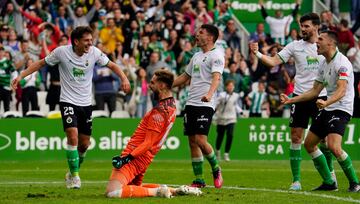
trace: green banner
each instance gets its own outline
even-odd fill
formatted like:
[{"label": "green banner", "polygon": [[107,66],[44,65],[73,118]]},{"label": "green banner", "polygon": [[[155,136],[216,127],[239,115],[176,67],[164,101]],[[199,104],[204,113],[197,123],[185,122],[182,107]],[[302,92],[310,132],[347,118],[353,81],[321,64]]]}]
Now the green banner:
[{"label": "green banner", "polygon": [[[8,160],[10,161],[21,160],[59,160],[65,158],[66,138],[62,128],[61,120],[41,119],[0,119],[0,161]],[[290,137],[290,130],[288,126],[288,119],[272,119],[239,119],[235,127],[233,143],[230,155],[232,159],[249,160],[288,160]],[[139,119],[108,119],[100,118],[93,121],[93,134],[91,140],[91,145],[87,155],[88,159],[106,159],[120,153],[126,145],[130,137],[138,125]],[[190,156],[187,137],[183,135],[183,125],[182,118],[177,118],[172,130],[156,159],[189,159]],[[360,160],[360,134],[359,130],[360,124],[360,119],[353,119],[348,125],[343,140],[343,147],[354,160]],[[213,145],[216,138],[216,126],[212,126],[209,136],[209,142]],[[303,148],[302,152],[304,159],[310,159]],[[225,137],[222,145],[225,146]]]},{"label": "green banner", "polygon": [[[244,23],[253,23],[264,22],[263,18],[260,11],[260,7],[257,0],[232,0],[230,6],[233,12],[240,21]],[[285,15],[290,15],[296,5],[294,0],[264,0],[264,6],[269,16],[274,16],[275,10],[282,10]],[[312,11],[312,1],[302,1],[299,13],[306,13]]]}]

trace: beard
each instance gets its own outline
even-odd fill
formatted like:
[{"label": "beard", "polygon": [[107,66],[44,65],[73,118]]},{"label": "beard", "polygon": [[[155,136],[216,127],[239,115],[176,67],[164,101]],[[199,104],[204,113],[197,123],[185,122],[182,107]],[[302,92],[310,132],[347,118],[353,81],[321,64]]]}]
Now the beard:
[{"label": "beard", "polygon": [[159,100],[159,92],[155,91],[153,91],[152,95],[153,93],[153,99],[157,101]]}]

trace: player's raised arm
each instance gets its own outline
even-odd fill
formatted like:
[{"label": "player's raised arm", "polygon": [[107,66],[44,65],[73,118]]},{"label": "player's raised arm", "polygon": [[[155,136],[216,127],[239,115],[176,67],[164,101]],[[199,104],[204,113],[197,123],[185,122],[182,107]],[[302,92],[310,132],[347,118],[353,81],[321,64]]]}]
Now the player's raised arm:
[{"label": "player's raised arm", "polygon": [[40,70],[41,68],[45,66],[45,59],[44,59],[37,61],[31,64],[28,68],[24,70],[12,81],[11,85],[14,90],[17,88],[18,84],[22,79],[36,71]]},{"label": "player's raised arm", "polygon": [[329,97],[326,101],[318,99],[317,102],[316,101],[318,108],[322,109],[338,101],[344,97],[346,93],[347,85],[348,84],[347,80],[338,80],[336,84],[337,84],[337,86],[336,90],[331,97]]},{"label": "player's raised arm", "polygon": [[180,76],[175,79],[172,87],[176,87],[181,85],[185,83],[192,78],[185,72],[184,73],[180,75]]},{"label": "player's raised arm", "polygon": [[265,55],[264,55],[261,53],[259,51],[258,43],[254,42],[256,43],[250,43],[250,49],[252,53],[256,55],[257,58],[263,62],[266,66],[273,67],[279,65],[283,63],[279,56],[277,55],[273,56],[273,57]]},{"label": "player's raised arm", "polygon": [[114,73],[120,77],[121,81],[121,87],[124,92],[129,93],[131,89],[129,81],[125,74],[119,66],[111,61],[108,62],[107,67],[111,69]]}]

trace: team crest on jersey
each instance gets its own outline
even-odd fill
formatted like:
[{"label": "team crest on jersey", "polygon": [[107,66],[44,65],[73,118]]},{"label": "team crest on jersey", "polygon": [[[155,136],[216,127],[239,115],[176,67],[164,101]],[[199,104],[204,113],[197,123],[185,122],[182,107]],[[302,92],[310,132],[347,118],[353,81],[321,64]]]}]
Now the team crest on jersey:
[{"label": "team crest on jersey", "polygon": [[69,117],[67,117],[66,121],[68,124],[72,123],[72,119],[69,115]]},{"label": "team crest on jersey", "polygon": [[308,65],[319,64],[319,62],[317,58],[318,57],[306,56],[306,60]]},{"label": "team crest on jersey", "polygon": [[155,114],[151,117],[153,117],[154,121],[160,123],[164,121],[164,119],[162,115],[160,114]]}]

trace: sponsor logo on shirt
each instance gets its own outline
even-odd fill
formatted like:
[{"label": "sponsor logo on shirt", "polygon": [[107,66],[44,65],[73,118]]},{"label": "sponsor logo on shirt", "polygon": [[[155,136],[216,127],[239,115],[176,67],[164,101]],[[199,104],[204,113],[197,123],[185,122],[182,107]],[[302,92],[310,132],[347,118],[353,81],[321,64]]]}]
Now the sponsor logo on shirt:
[{"label": "sponsor logo on shirt", "polygon": [[85,74],[84,70],[77,68],[73,67],[73,76],[76,77],[84,77],[85,75]]},{"label": "sponsor logo on shirt", "polygon": [[319,62],[317,58],[315,57],[310,56],[306,56],[307,65],[319,64]]},{"label": "sponsor logo on shirt", "polygon": [[218,59],[214,61],[214,64],[218,66],[222,66],[223,64],[222,60]]},{"label": "sponsor logo on shirt", "polygon": [[195,64],[193,68],[193,71],[196,72],[200,72],[200,66],[196,64]]}]

